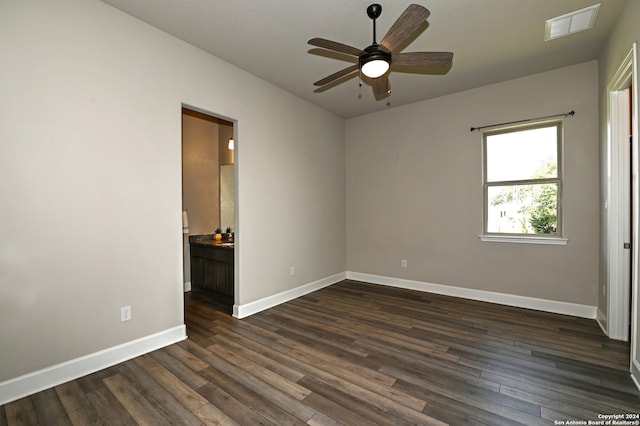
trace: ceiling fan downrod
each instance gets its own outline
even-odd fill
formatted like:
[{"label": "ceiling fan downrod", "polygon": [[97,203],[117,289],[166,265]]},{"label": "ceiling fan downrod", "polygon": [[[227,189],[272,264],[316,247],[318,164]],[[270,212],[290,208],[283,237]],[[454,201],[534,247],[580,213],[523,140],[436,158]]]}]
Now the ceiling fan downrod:
[{"label": "ceiling fan downrod", "polygon": [[373,4],[367,7],[367,14],[373,21],[373,44],[377,44],[376,37],[376,20],[381,14],[382,10],[382,6],[379,4]]}]

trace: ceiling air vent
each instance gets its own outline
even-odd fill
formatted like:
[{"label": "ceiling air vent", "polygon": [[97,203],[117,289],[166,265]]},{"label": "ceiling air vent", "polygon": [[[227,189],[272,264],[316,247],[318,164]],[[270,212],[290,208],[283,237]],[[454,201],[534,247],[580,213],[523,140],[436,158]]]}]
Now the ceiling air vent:
[{"label": "ceiling air vent", "polygon": [[547,20],[545,27],[545,41],[547,41],[578,32],[592,28],[594,26],[600,6],[600,4],[596,4],[564,15]]}]

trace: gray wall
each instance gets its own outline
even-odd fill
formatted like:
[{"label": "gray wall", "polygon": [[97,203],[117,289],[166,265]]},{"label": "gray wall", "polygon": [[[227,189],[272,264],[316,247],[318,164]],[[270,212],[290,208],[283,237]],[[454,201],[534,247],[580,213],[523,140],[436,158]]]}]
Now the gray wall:
[{"label": "gray wall", "polygon": [[219,124],[187,115],[182,115],[182,192],[183,208],[188,210],[189,228],[189,233],[193,235],[198,234],[212,234],[220,225],[220,203],[219,166],[219,149],[218,142]]},{"label": "gray wall", "polygon": [[[598,267],[598,191],[597,62],[583,64],[522,78],[348,120],[347,126],[347,266],[349,271],[478,290],[593,306],[597,303]],[[470,132],[470,127],[561,113],[575,109],[577,115],[564,121],[564,213],[565,235],[570,241],[565,246],[481,242],[478,237],[482,231],[482,181],[481,132]],[[401,268],[401,259],[407,259],[408,268]]]},{"label": "gray wall", "polygon": [[[183,322],[181,143],[181,108],[183,104],[237,121],[238,196],[237,303],[246,303],[345,271],[344,222],[344,121],[247,73],[159,31],[100,2],[89,0],[9,0],[0,2],[0,49],[3,57],[0,72],[0,176],[0,320],[0,382],[53,365],[180,326]],[[120,306],[132,305],[133,320],[120,323]],[[291,278],[288,267],[295,262],[298,273]]]}]

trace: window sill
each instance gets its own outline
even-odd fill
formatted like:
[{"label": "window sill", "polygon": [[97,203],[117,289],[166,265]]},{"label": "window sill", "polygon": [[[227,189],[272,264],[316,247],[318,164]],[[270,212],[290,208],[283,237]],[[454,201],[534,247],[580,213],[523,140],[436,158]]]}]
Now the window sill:
[{"label": "window sill", "polygon": [[480,235],[479,238],[484,242],[492,242],[515,243],[533,244],[554,245],[567,245],[568,239],[565,238],[553,237],[519,236],[507,235]]}]

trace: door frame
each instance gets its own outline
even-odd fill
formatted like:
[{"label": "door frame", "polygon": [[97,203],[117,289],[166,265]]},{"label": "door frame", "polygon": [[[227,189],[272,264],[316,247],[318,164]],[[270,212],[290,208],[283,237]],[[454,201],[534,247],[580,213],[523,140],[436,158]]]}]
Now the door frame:
[{"label": "door frame", "polygon": [[[638,285],[638,181],[638,161],[636,148],[632,159],[629,138],[630,120],[634,128],[634,138],[632,142],[636,147],[637,121],[637,99],[630,100],[628,87],[634,85],[637,78],[635,70],[636,44],[632,47],[607,87],[608,98],[607,135],[607,198],[606,202],[607,220],[607,289],[606,293],[607,313],[606,330],[608,337],[629,342],[630,295],[633,280],[634,295]],[[629,110],[630,102],[634,102],[634,117],[630,117]],[[631,243],[631,249],[624,249],[625,243]],[[633,313],[637,316],[637,309],[633,308]]]},{"label": "door frame", "polygon": [[[195,112],[214,120],[222,120],[232,124],[234,144],[233,162],[234,186],[234,271],[234,312],[240,296],[240,290],[239,245],[240,234],[239,219],[239,188],[238,171],[239,153],[238,134],[239,120],[230,117],[225,115],[211,112],[205,109],[194,106],[183,102],[181,105],[181,118],[185,109]],[[186,292],[191,290],[191,282],[184,282],[184,271],[185,265],[190,257],[188,239],[187,237],[186,248],[183,248],[183,297]],[[181,159],[181,179],[184,172],[183,169],[184,165]],[[182,154],[182,134],[180,140]],[[181,188],[181,198],[185,197]]]},{"label": "door frame", "polygon": [[632,57],[631,106],[631,120],[632,138],[631,143],[633,160],[632,161],[632,190],[633,220],[632,224],[633,236],[634,255],[632,259],[631,302],[631,331],[630,341],[631,345],[630,364],[631,376],[636,385],[640,389],[640,294],[640,175],[640,151],[638,140],[640,128],[638,92],[640,88],[638,84],[638,62],[637,43],[634,42],[630,53]]}]

